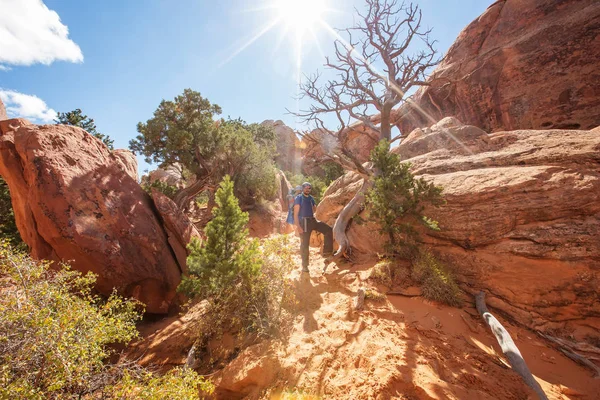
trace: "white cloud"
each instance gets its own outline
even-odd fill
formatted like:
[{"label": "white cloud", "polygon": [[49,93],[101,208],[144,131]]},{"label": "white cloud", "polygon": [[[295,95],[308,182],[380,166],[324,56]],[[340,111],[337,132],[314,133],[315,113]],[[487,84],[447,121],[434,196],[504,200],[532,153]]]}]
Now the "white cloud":
[{"label": "white cloud", "polygon": [[0,65],[0,71],[9,71],[12,69],[9,67],[5,66],[1,64]]},{"label": "white cloud", "polygon": [[82,62],[84,57],[78,45],[68,38],[68,28],[61,23],[59,15],[55,11],[49,10],[41,0],[0,0],[0,64],[19,65],[29,65],[40,63],[48,65],[57,60],[61,60],[73,62]]},{"label": "white cloud", "polygon": [[0,88],[0,98],[5,105],[8,116],[14,118],[26,118],[37,123],[51,123],[56,118],[57,114],[53,109],[49,108],[43,100],[34,95],[29,95],[10,90],[5,90]]}]

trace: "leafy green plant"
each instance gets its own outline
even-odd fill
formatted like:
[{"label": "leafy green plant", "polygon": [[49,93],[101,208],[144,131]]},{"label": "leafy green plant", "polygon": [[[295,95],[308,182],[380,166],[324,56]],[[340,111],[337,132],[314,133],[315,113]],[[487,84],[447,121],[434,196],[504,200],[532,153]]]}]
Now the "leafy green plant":
[{"label": "leafy green plant", "polygon": [[27,245],[22,240],[19,232],[17,228],[8,185],[4,179],[0,176],[0,240],[7,240],[10,244],[12,246],[20,250],[27,250]]},{"label": "leafy green plant", "polygon": [[344,169],[338,164],[334,162],[324,162],[321,166],[325,173],[324,180],[327,187],[335,180],[344,174]]},{"label": "leafy green plant", "polygon": [[412,268],[412,278],[421,284],[422,290],[424,297],[453,306],[458,306],[461,304],[460,295],[460,290],[451,272],[428,250],[420,250],[413,261]]},{"label": "leafy green plant", "polygon": [[415,241],[418,235],[414,227],[415,223],[420,223],[433,230],[439,230],[437,223],[422,214],[426,203],[437,205],[444,203],[441,196],[442,188],[429,183],[422,178],[416,179],[410,171],[410,163],[402,163],[398,155],[390,152],[389,141],[383,140],[371,152],[371,160],[376,171],[373,188],[368,192],[366,197],[370,207],[370,214],[381,224],[380,232],[389,238],[388,251],[394,254],[407,251],[409,256],[413,253]]},{"label": "leafy green plant", "polygon": [[150,194],[153,188],[166,195],[168,197],[172,199],[176,193],[178,189],[174,186],[162,181],[157,180],[151,183],[147,181],[141,185],[143,190]]},{"label": "leafy green plant", "polygon": [[134,373],[130,371],[125,371],[121,380],[109,389],[109,398],[117,400],[168,400],[175,399],[188,400],[199,399],[199,390],[205,394],[211,394],[214,390],[214,385],[207,381],[192,369],[182,368],[175,368],[161,376],[145,371]]},{"label": "leafy green plant", "polygon": [[142,398],[134,396],[121,396],[116,388],[138,388],[140,393],[156,393],[156,396],[143,398],[164,399],[173,398],[159,393],[175,393],[186,386],[189,393],[194,388],[197,397],[198,384],[202,390],[210,390],[209,384],[199,377],[175,371],[161,377],[134,365],[120,363],[112,364],[108,360],[115,351],[111,345],[117,343],[127,343],[138,335],[135,325],[140,318],[141,306],[138,302],[124,299],[114,293],[106,299],[92,294],[96,277],[90,273],[85,275],[70,269],[68,265],[51,266],[49,262],[32,260],[27,254],[16,251],[5,241],[0,246],[0,352],[0,399],[107,398]]}]

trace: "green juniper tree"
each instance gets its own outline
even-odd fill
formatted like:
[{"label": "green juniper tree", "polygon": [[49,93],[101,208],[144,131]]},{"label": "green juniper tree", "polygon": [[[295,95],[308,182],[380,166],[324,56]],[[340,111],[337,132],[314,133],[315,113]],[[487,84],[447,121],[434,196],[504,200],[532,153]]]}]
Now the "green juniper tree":
[{"label": "green juniper tree", "polygon": [[110,150],[114,150],[114,141],[107,135],[98,132],[94,120],[83,114],[81,109],[77,109],[64,113],[58,112],[56,122],[57,124],[70,125],[79,127],[85,130],[89,133],[102,141]]},{"label": "green juniper tree", "polygon": [[246,226],[248,222],[248,213],[242,211],[234,194],[234,185],[229,176],[226,175],[215,195],[216,206],[213,210],[213,218],[207,225],[205,231],[207,238],[203,246],[197,239],[190,244],[191,252],[187,260],[190,273],[190,277],[184,277],[179,290],[191,297],[205,297],[217,295],[239,283],[245,283],[260,273],[261,262],[259,255],[257,241],[249,239]]},{"label": "green juniper tree", "polygon": [[276,192],[274,163],[271,156],[274,152],[275,135],[272,129],[255,124],[247,124],[240,120],[217,120],[216,117],[221,114],[221,108],[202,97],[199,92],[186,88],[183,93],[171,101],[163,100],[154,113],[153,117],[144,123],[140,122],[137,127],[139,134],[129,145],[131,150],[145,156],[147,162],[153,162],[163,166],[178,163],[194,178],[187,187],[179,190],[173,198],[178,207],[183,208],[200,193],[206,191],[213,192],[221,179],[228,174],[236,184],[236,190],[241,199],[268,197]]},{"label": "green juniper tree", "polygon": [[423,215],[425,204],[439,205],[444,202],[441,196],[442,188],[426,181],[422,178],[416,179],[410,171],[410,164],[401,162],[399,155],[389,152],[390,145],[387,140],[383,140],[371,151],[371,160],[374,166],[379,172],[374,179],[373,188],[367,192],[366,198],[369,204],[371,215],[379,222],[381,227],[380,232],[388,237],[389,241],[388,250],[393,253],[410,250],[417,237],[417,232],[414,227],[415,223],[421,223],[431,229],[439,230],[436,222]]}]

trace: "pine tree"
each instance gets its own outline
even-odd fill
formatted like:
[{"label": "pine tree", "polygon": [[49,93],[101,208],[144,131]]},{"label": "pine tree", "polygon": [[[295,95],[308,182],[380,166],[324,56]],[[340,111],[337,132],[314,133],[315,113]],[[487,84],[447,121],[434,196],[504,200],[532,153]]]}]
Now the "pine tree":
[{"label": "pine tree", "polygon": [[216,193],[215,200],[217,205],[213,210],[213,219],[206,226],[206,242],[203,247],[200,242],[195,240],[190,243],[191,252],[187,259],[190,275],[184,278],[178,289],[190,297],[206,297],[214,295],[241,282],[246,282],[260,272],[261,262],[259,256],[257,240],[248,239],[248,231],[246,227],[249,218],[247,213],[242,211],[234,194],[234,185],[229,176],[226,175]]},{"label": "pine tree", "polygon": [[77,126],[85,130],[89,133],[102,141],[110,150],[115,149],[113,145],[114,141],[107,135],[98,132],[94,120],[83,114],[81,109],[76,109],[72,111],[64,113],[58,112],[55,122],[59,124]]}]

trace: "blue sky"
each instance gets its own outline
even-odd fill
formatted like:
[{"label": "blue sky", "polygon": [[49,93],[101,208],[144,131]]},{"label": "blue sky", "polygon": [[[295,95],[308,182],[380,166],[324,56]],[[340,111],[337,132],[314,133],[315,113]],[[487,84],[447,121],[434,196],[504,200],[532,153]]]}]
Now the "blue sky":
[{"label": "blue sky", "polygon": [[[231,59],[236,51],[275,17],[274,10],[250,11],[265,4],[265,0],[228,0],[224,1],[186,0],[175,1],[107,0],[100,1],[44,0],[45,7],[58,13],[61,23],[68,28],[68,38],[78,46],[83,56],[83,62],[76,62],[79,57],[71,46],[62,57],[72,61],[53,61],[48,66],[35,61],[35,52],[47,52],[68,42],[47,44],[24,55],[7,58],[2,35],[17,34],[14,26],[1,28],[11,20],[11,13],[18,13],[19,3],[39,3],[39,0],[0,0],[5,19],[0,16],[0,70],[0,90],[36,96],[45,102],[50,110],[65,112],[79,107],[88,115],[94,118],[99,130],[115,139],[115,147],[126,148],[130,139],[136,136],[136,123],[149,119],[162,99],[171,99],[188,87],[201,92],[203,96],[222,107],[224,116],[240,117],[248,122],[260,122],[267,119],[281,119],[292,128],[296,126],[295,117],[286,114],[286,108],[296,109],[296,53],[292,34],[284,35],[283,24],[277,25]],[[443,54],[453,42],[461,30],[491,4],[492,0],[422,0],[417,2],[422,9],[426,25],[433,28],[432,38],[438,41],[437,48]],[[322,54],[331,54],[333,39],[329,33],[316,27],[314,37],[308,37],[303,46],[302,73],[314,73],[324,62]],[[335,10],[324,14],[323,19],[331,26],[343,28],[352,24],[353,6],[360,6],[364,1],[327,0],[328,7]],[[31,39],[30,26],[35,23],[29,18],[22,23],[24,42],[18,46],[19,51],[40,42]],[[140,171],[148,167],[139,156]]]}]

